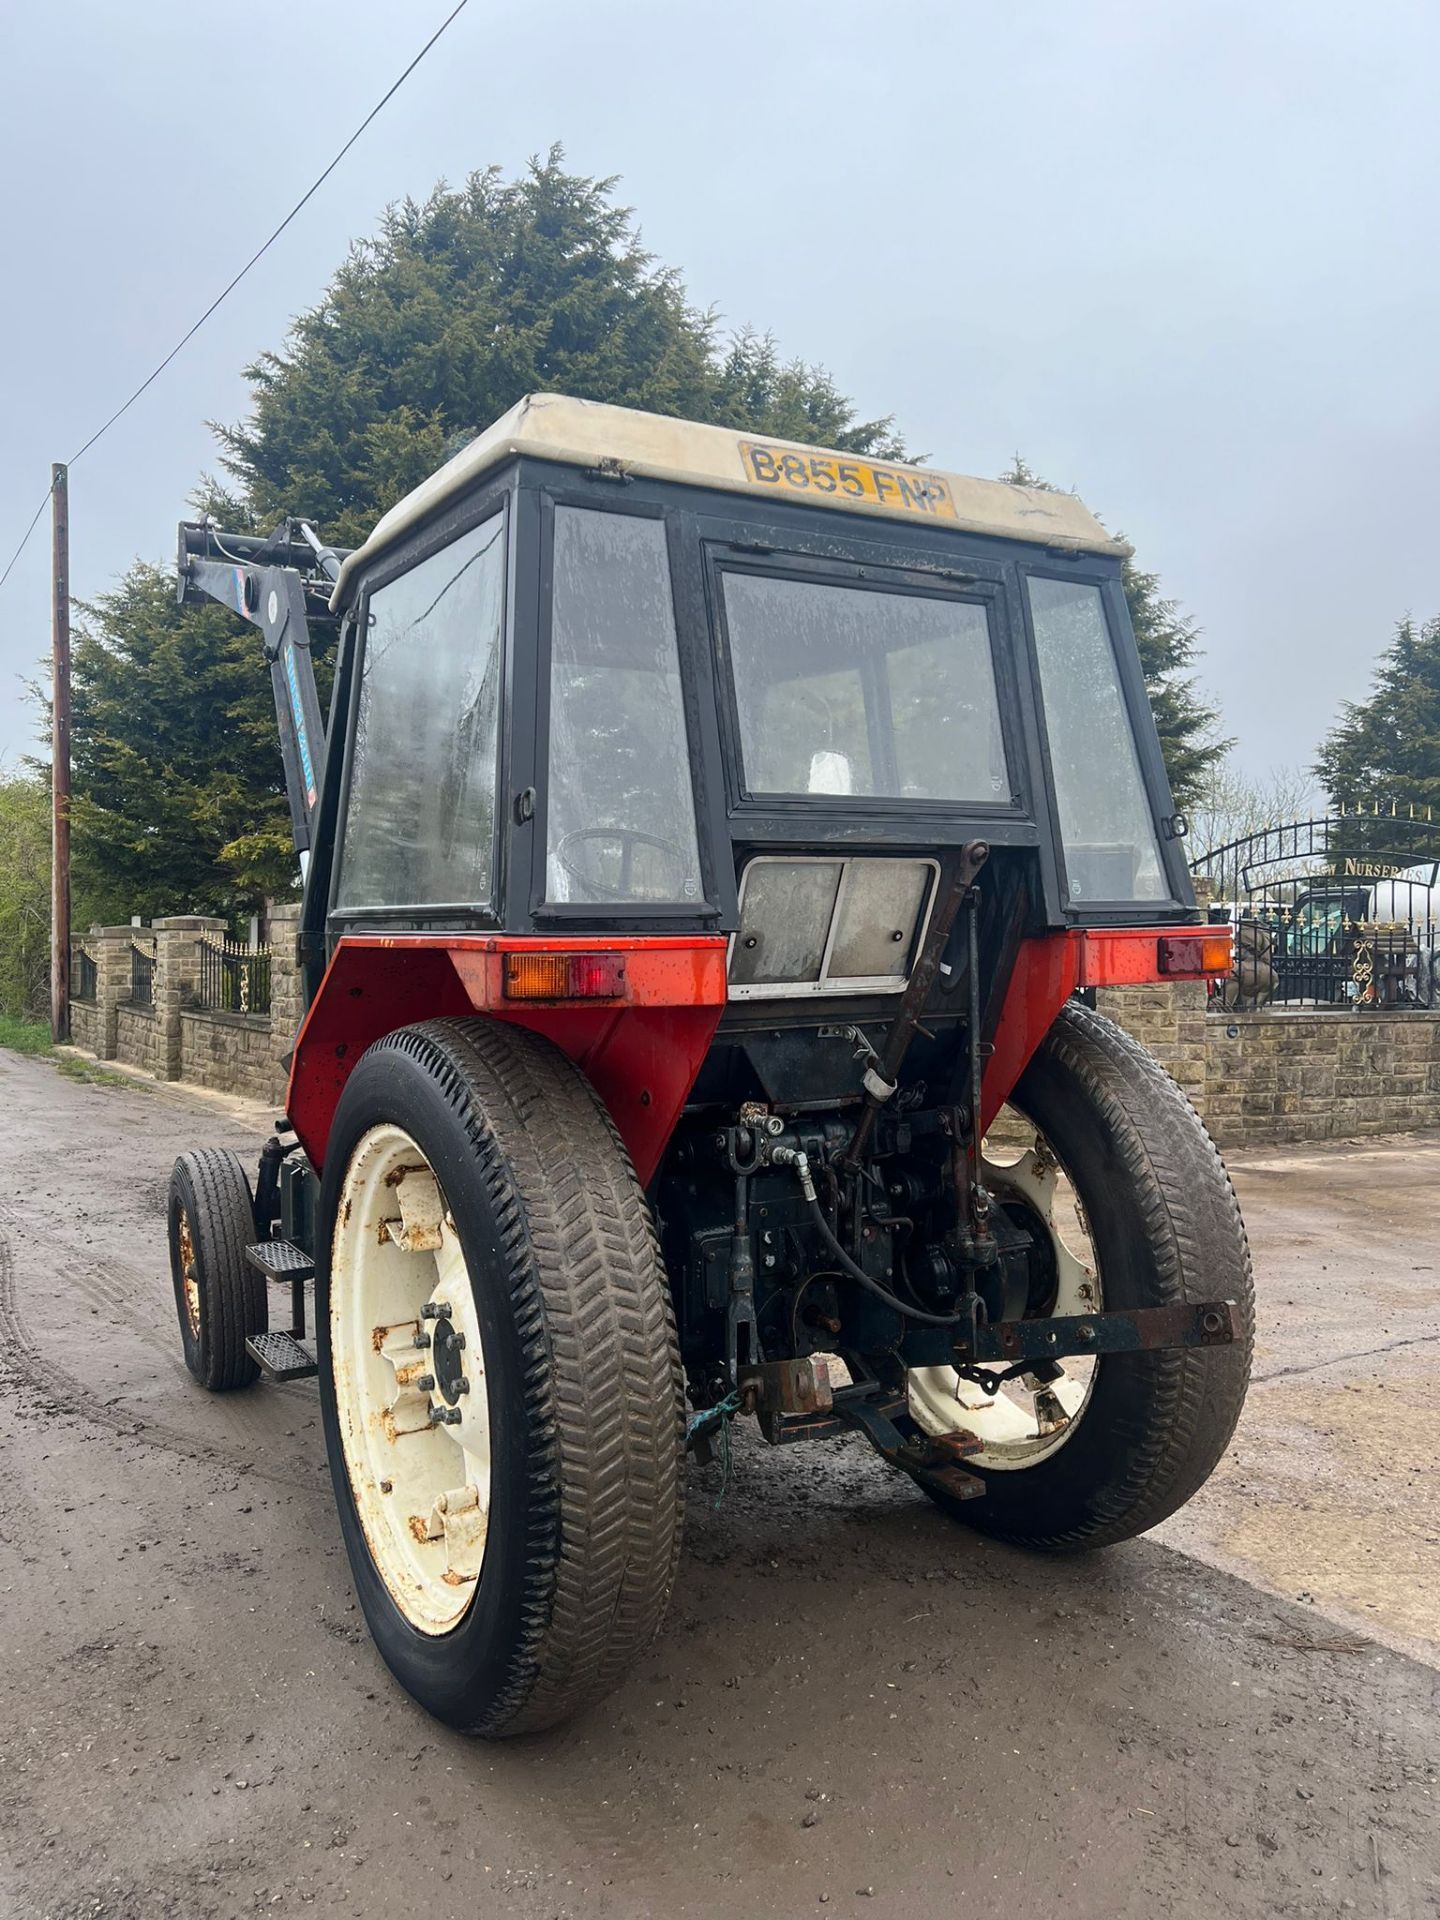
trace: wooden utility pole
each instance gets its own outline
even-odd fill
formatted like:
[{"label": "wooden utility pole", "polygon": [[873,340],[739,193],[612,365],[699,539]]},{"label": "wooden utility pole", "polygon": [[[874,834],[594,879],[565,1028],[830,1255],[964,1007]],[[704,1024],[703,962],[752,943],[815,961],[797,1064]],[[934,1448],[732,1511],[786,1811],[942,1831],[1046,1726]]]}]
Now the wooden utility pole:
[{"label": "wooden utility pole", "polygon": [[51,1027],[55,1044],[70,1040],[70,846],[71,734],[68,468],[60,462],[52,465],[53,568],[52,661],[52,908],[51,931]]}]

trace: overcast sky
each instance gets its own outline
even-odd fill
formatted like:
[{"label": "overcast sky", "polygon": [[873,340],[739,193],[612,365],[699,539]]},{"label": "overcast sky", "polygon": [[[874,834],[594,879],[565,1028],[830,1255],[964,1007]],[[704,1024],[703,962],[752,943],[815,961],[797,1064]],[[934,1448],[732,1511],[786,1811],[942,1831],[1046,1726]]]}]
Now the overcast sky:
[{"label": "overcast sky", "polygon": [[[96,594],[136,556],[167,558],[196,475],[216,463],[205,421],[244,413],[243,366],[318,297],[350,238],[370,232],[384,203],[495,161],[509,172],[559,139],[575,169],[618,176],[653,252],[681,269],[694,301],[774,332],[785,350],[824,363],[865,414],[894,411],[910,446],[957,471],[996,474],[1015,449],[1121,529],[1205,630],[1202,674],[1249,769],[1307,762],[1342,699],[1360,697],[1396,618],[1439,613],[1440,7],[1435,1],[949,0],[944,4],[474,0],[302,216],[175,364],[71,475],[74,593]],[[47,488],[50,460],[70,456],[215,295],[449,10],[447,0],[248,0],[242,8],[165,0],[0,0],[4,298],[0,305],[0,566]],[[0,599],[0,755],[25,751],[34,729],[19,683],[48,648],[48,529],[43,524]]]}]

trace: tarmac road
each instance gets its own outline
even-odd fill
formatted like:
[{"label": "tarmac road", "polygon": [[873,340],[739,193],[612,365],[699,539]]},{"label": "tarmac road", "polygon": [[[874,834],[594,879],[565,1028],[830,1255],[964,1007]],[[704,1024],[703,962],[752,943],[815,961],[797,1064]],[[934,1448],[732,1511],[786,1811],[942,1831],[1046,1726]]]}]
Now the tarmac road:
[{"label": "tarmac road", "polygon": [[[164,1190],[174,1153],[200,1141],[255,1151],[254,1118],[177,1090],[75,1085],[45,1062],[0,1053],[0,1912],[4,1920],[205,1920],[260,1912],[466,1920],[685,1915],[988,1916],[1428,1916],[1440,1915],[1440,1671],[1361,1633],[1374,1591],[1280,1599],[1294,1570],[1273,1540],[1306,1493],[1323,1505],[1326,1472],[1300,1470],[1288,1496],[1241,1447],[1190,1522],[1185,1552],[1151,1537],[1087,1561],[1044,1563],[988,1543],[947,1522],[855,1441],[782,1455],[744,1444],[718,1510],[713,1472],[692,1474],[687,1550],[667,1632],[620,1694],[568,1729],[518,1744],[483,1746],[445,1732],[408,1703],[375,1658],[349,1593],[310,1384],[209,1398],[183,1372],[164,1253]],[[1404,1551],[1387,1571],[1386,1638],[1427,1651],[1436,1598],[1409,1589]],[[1262,1311],[1292,1279],[1282,1201],[1241,1177],[1278,1229],[1273,1263],[1259,1231]],[[1307,1233],[1350,1232],[1333,1169],[1304,1175]],[[1409,1278],[1403,1308],[1421,1314],[1410,1361],[1440,1329]],[[1283,1438],[1290,1412],[1263,1388],[1263,1417]],[[1325,1562],[1325,1534],[1301,1529],[1303,1551]],[[1263,1554],[1238,1522],[1259,1510]]]}]

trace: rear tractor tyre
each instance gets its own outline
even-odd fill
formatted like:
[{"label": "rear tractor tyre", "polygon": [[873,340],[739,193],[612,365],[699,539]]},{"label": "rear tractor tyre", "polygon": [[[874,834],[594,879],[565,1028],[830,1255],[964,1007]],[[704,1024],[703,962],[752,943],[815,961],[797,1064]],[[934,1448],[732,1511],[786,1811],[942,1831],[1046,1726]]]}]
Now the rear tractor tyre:
[{"label": "rear tractor tyre", "polygon": [[168,1225],[171,1268],[186,1366],[198,1382],[209,1391],[225,1391],[252,1385],[260,1371],[244,1346],[248,1336],[268,1329],[268,1304],[264,1277],[246,1263],[245,1250],[256,1239],[249,1179],[237,1155],[224,1149],[200,1149],[182,1154],[175,1163],[169,1188]]},{"label": "rear tractor tyre", "polygon": [[[1108,1355],[1063,1366],[1055,1380],[1022,1376],[1036,1391],[1023,1416],[1006,1389],[991,1398],[942,1367],[911,1374],[911,1412],[933,1433],[962,1428],[981,1436],[986,1448],[964,1465],[985,1483],[985,1496],[961,1502],[926,1486],[941,1508],[985,1533],[1042,1551],[1072,1552],[1110,1545],[1152,1528],[1183,1505],[1209,1477],[1232,1437],[1248,1383],[1253,1337],[1253,1280],[1243,1221],[1223,1162],[1187,1097],[1155,1061],[1114,1023],[1076,1001],[1064,1007],[1016,1087],[1010,1103],[1037,1129],[1037,1146],[1012,1167],[987,1167],[986,1180],[999,1206],[1025,1209],[1050,1241],[1054,1296],[1046,1311],[1063,1315],[1227,1300],[1236,1303],[1242,1334],[1232,1345]],[[1068,1200],[1070,1232],[1089,1236],[1083,1261],[1056,1226]]]},{"label": "rear tractor tyre", "polygon": [[443,1722],[488,1737],[548,1727],[612,1689],[660,1628],[673,1582],[682,1525],[683,1388],[672,1304],[647,1201],[605,1110],[575,1064],[540,1036],[483,1018],[426,1022],[383,1037],[357,1063],[336,1110],[322,1181],[316,1308],[322,1410],[335,1495],[357,1594],[379,1651],[403,1687]]}]

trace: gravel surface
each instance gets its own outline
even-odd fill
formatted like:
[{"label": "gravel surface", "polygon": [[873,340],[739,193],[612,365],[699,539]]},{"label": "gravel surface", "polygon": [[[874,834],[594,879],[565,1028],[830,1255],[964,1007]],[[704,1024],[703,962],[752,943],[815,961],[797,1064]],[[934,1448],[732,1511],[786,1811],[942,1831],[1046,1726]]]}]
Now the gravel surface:
[{"label": "gravel surface", "polygon": [[[255,1152],[259,1115],[173,1089],[74,1084],[45,1062],[0,1056],[0,1685],[0,1915],[6,1920],[202,1920],[261,1912],[467,1920],[751,1914],[880,1916],[1267,1916],[1440,1914],[1440,1674],[1396,1647],[1434,1648],[1436,1591],[1415,1556],[1425,1534],[1390,1535],[1432,1493],[1407,1476],[1437,1349],[1433,1295],[1380,1246],[1369,1281],[1401,1289],[1390,1312],[1418,1314],[1388,1448],[1361,1415],[1318,1414],[1294,1386],[1261,1385],[1231,1462],[1188,1514],[1154,1537],[1088,1560],[1045,1564],[951,1525],[856,1441],[777,1453],[743,1439],[719,1508],[714,1470],[692,1474],[686,1555],[667,1631],[620,1693],[567,1730],[489,1747],[450,1735],[411,1706],[378,1663],[353,1603],[330,1498],[311,1384],[209,1398],[183,1372],[164,1249],[164,1191],[174,1153],[203,1142]],[[1287,1334],[1281,1303],[1337,1235],[1379,1230],[1352,1217],[1366,1182],[1317,1155],[1276,1198],[1243,1167],[1267,1329],[1258,1372],[1325,1359],[1316,1390],[1343,1396],[1373,1363],[1345,1361],[1342,1277],[1304,1301],[1305,1329]],[[1345,1586],[1347,1543],[1386,1555],[1384,1579]],[[1378,1459],[1374,1498],[1344,1469],[1349,1450]]]}]

